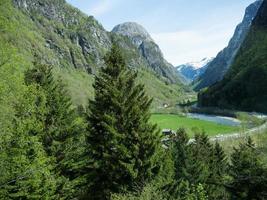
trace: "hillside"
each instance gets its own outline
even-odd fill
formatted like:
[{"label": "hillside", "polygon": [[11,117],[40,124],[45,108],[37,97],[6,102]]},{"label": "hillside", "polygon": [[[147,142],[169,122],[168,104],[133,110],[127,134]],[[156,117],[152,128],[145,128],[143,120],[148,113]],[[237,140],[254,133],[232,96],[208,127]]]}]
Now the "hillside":
[{"label": "hillside", "polygon": [[[148,92],[155,100],[155,106],[164,103],[173,103],[179,101],[184,95],[188,89],[181,83],[177,77],[171,77],[163,73],[159,73],[155,66],[152,66],[131,41],[127,37],[113,33],[107,32],[99,22],[94,17],[85,15],[80,11],[66,3],[65,0],[3,0],[0,4],[0,22],[1,30],[0,34],[2,47],[4,43],[8,43],[9,48],[13,48],[17,50],[16,54],[24,59],[27,64],[20,66],[22,71],[33,66],[34,61],[48,64],[53,66],[55,75],[61,79],[66,84],[74,102],[77,105],[81,104],[83,105],[87,104],[88,99],[93,97],[92,85],[95,75],[104,64],[103,59],[105,55],[111,48],[112,41],[116,41],[123,49],[124,55],[127,59],[127,65],[132,68],[136,68],[140,73],[139,78],[142,83],[145,83]],[[152,93],[150,89],[152,85],[156,85],[162,89]],[[144,73],[150,81],[144,80]]]},{"label": "hillside", "polygon": [[233,63],[233,64],[223,80],[203,92],[199,93],[199,104],[202,106],[216,106],[226,108],[240,109],[250,111],[267,112],[267,87],[266,89],[267,81],[267,58],[266,54],[267,50],[267,2],[264,1],[255,18],[252,24],[252,26]]},{"label": "hillside", "polygon": [[237,26],[234,34],[229,43],[227,47],[220,52],[218,54],[215,58],[207,67],[207,69],[203,75],[198,78],[200,79],[195,80],[193,84],[196,91],[206,87],[210,86],[217,82],[222,80],[224,76],[227,72],[234,60],[236,55],[246,36],[251,26],[252,21],[255,17],[259,8],[263,1],[264,0],[257,0],[257,1],[253,3],[246,8],[245,14],[242,22]]}]

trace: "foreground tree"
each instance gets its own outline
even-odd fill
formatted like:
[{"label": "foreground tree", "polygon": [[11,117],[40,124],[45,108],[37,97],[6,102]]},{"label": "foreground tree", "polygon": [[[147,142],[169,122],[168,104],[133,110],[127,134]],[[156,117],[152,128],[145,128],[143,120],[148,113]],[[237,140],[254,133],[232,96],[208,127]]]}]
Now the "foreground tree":
[{"label": "foreground tree", "polygon": [[223,185],[226,174],[227,160],[222,148],[217,142],[214,147],[209,140],[208,136],[203,133],[196,133],[194,139],[190,141],[184,129],[177,130],[177,136],[173,144],[173,149],[172,147],[175,174],[173,182],[170,186],[170,193],[174,199],[175,198],[179,197],[181,200],[187,196],[185,186],[191,190],[200,184],[206,192],[209,199],[227,199],[227,193],[226,193]]},{"label": "foreground tree", "polygon": [[[35,85],[43,94],[45,101],[45,107],[37,114],[39,119],[42,124],[42,131],[37,135],[39,136],[47,155],[54,161],[53,168],[54,173],[58,175],[57,180],[58,197],[68,199],[77,196],[77,191],[82,183],[81,167],[82,163],[82,156],[84,149],[84,144],[85,140],[84,136],[85,128],[82,118],[80,118],[72,105],[71,100],[67,93],[63,84],[59,81],[54,79],[52,72],[52,67],[50,66],[39,64],[35,64],[35,68],[26,72],[25,79],[26,83],[30,86]],[[41,96],[37,96],[36,104],[41,98]]]},{"label": "foreground tree", "polygon": [[88,135],[87,139],[88,147],[88,156],[92,159],[87,168],[88,172],[89,191],[86,198],[97,199],[101,200],[110,199],[111,193],[116,193],[120,191],[124,188],[132,188],[137,184],[141,185],[152,178],[158,171],[157,158],[156,154],[160,141],[159,135],[156,126],[149,123],[150,115],[149,109],[152,101],[145,93],[143,85],[137,85],[135,81],[137,74],[127,68],[125,61],[118,47],[113,45],[111,52],[105,57],[106,67],[102,68],[94,83],[95,95],[95,99],[89,102],[88,131]]},{"label": "foreground tree", "polygon": [[231,194],[232,199],[267,199],[267,170],[261,158],[259,153],[251,139],[252,138],[248,138],[247,142],[243,144],[240,144],[239,148],[235,148],[233,153],[231,157],[230,174],[232,178],[228,186],[228,188]]},{"label": "foreground tree", "polygon": [[20,102],[14,105],[15,111],[15,115],[10,126],[9,131],[4,133],[1,138],[0,165],[0,199],[47,199],[56,197],[56,182],[55,175],[52,171],[53,166],[51,164],[51,160],[47,156],[39,139],[38,135],[42,130],[42,126],[36,114],[43,110],[44,106],[42,99],[37,107],[36,103],[36,96],[41,96],[40,92],[34,87],[25,87],[25,85],[21,89],[22,96],[16,96],[19,98]]}]

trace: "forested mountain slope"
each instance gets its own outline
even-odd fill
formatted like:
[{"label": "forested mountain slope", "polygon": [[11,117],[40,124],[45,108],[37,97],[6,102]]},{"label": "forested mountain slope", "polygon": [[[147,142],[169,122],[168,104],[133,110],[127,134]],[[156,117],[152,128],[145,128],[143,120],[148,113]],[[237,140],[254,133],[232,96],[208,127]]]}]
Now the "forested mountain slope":
[{"label": "forested mountain slope", "polygon": [[237,26],[234,34],[229,43],[227,47],[220,52],[218,54],[215,58],[207,67],[207,69],[203,75],[198,78],[200,79],[195,80],[194,84],[194,88],[197,90],[210,86],[223,79],[224,76],[227,72],[234,60],[236,56],[239,49],[247,35],[250,29],[252,22],[256,15],[259,8],[263,1],[264,0],[257,0],[257,1],[253,3],[246,8],[245,14],[242,22]]},{"label": "forested mountain slope", "polygon": [[229,108],[240,109],[250,111],[267,112],[267,62],[267,1],[264,1],[255,18],[252,24],[252,26],[233,63],[233,64],[223,80],[203,92],[199,93],[199,104],[202,106],[217,106],[225,108]]}]

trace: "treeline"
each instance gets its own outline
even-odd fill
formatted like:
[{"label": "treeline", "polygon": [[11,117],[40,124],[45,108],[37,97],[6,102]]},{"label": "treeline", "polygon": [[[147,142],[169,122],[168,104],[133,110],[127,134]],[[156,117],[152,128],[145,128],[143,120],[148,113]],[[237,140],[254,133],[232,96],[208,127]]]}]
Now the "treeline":
[{"label": "treeline", "polygon": [[267,199],[267,170],[256,147],[250,139],[235,149],[229,162],[220,144],[211,144],[206,134],[196,133],[194,141],[190,141],[183,128],[177,131],[177,136],[164,147],[161,142],[162,137],[156,125],[150,123],[150,106],[153,100],[147,96],[144,90],[144,86],[136,83],[136,72],[127,68],[119,48],[114,45],[110,53],[105,57],[106,67],[102,68],[96,78],[93,86],[95,90],[95,98],[89,101],[88,108],[78,107],[73,106],[62,82],[53,78],[52,67],[35,62],[34,68],[26,71],[23,77],[15,75],[13,67],[9,63],[9,53],[2,54],[0,66],[0,106],[1,110],[0,119],[0,199],[86,199],[90,200],[153,199],[188,200],[201,199]]}]

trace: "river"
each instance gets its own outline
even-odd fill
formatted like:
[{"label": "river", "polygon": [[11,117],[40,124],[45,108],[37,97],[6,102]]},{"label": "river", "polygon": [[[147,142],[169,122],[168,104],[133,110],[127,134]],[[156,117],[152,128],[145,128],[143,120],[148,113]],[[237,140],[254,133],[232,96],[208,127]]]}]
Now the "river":
[{"label": "river", "polygon": [[218,124],[226,125],[231,126],[239,126],[241,125],[241,121],[235,118],[229,117],[227,117],[215,115],[200,114],[194,113],[189,113],[188,112],[187,117],[195,119],[198,119],[206,121],[214,122]]}]

